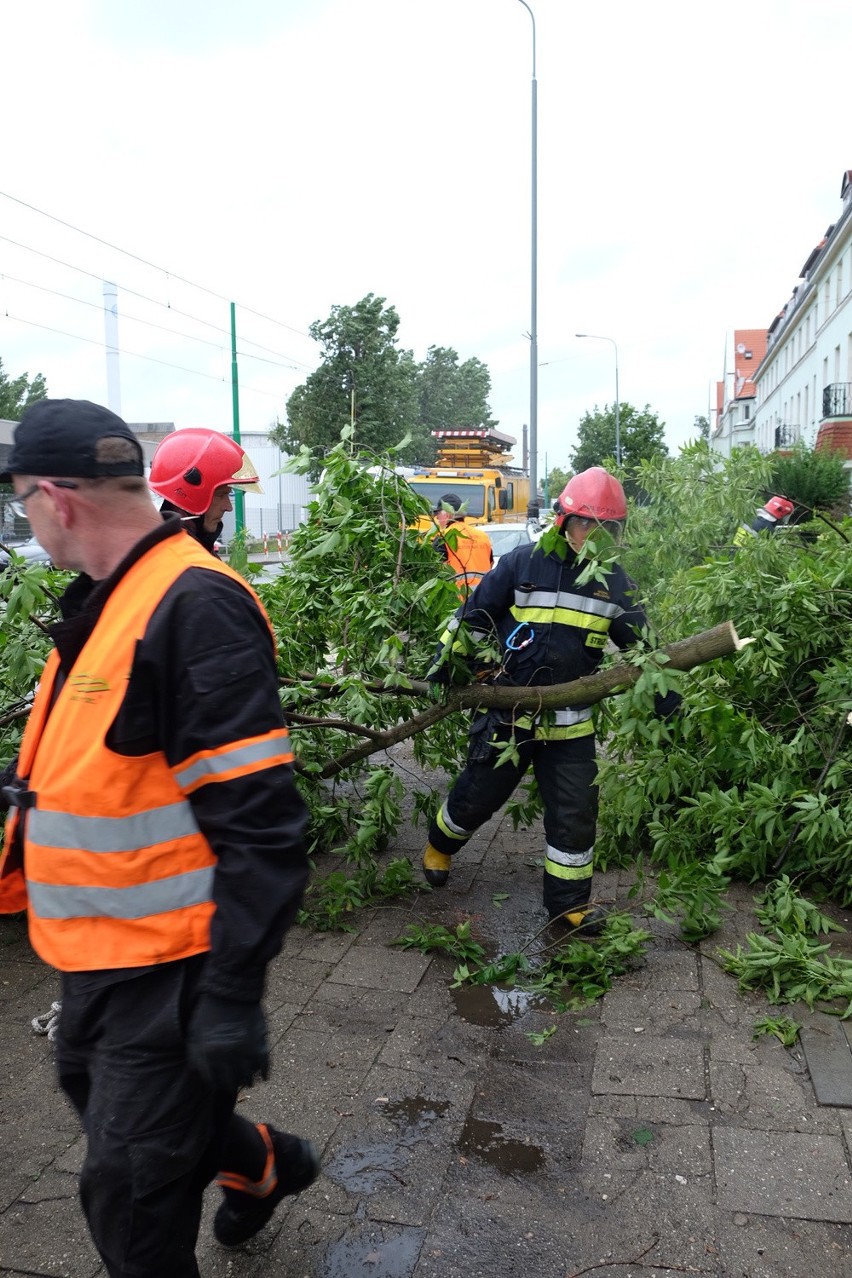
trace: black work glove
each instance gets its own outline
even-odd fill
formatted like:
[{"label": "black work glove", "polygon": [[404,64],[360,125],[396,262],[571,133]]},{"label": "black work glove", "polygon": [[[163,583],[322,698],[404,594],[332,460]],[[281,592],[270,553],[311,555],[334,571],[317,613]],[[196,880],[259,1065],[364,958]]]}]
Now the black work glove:
[{"label": "black work glove", "polygon": [[187,1034],[187,1056],[189,1064],[213,1090],[235,1094],[241,1087],[253,1085],[257,1076],[265,1080],[269,1074],[269,1057],[265,1016],[257,1003],[245,1003],[203,992],[191,1014]]},{"label": "black work glove", "polygon": [[450,682],[450,671],[448,663],[444,662],[442,665],[433,665],[425,675],[425,681],[438,685],[449,686]]},{"label": "black work glove", "polygon": [[669,722],[682,715],[682,695],[676,691],[671,690],[664,695],[656,694],[655,699],[655,716],[665,722]]}]

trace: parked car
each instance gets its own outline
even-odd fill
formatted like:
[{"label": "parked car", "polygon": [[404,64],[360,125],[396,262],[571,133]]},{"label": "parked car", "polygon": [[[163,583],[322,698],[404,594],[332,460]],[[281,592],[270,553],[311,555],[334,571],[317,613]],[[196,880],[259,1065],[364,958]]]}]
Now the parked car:
[{"label": "parked car", "polygon": [[484,531],[491,541],[495,565],[500,557],[520,545],[537,541],[544,530],[531,521],[525,522],[480,524],[479,528]]},{"label": "parked car", "polygon": [[[49,554],[44,549],[33,537],[28,540],[20,543],[3,543],[17,556],[25,560],[27,564],[47,564],[51,562]],[[10,556],[6,550],[0,549],[0,569],[7,567],[11,561]]]}]

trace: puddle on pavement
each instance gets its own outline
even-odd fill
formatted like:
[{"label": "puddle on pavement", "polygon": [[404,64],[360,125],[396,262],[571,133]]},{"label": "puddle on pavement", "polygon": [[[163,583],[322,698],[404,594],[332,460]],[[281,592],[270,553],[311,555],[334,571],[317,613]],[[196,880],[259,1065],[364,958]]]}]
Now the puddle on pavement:
[{"label": "puddle on pavement", "polygon": [[354,1145],[340,1151],[322,1167],[324,1174],[352,1194],[371,1194],[393,1182],[403,1185],[407,1183],[403,1174],[409,1161],[409,1145],[402,1140],[365,1142],[359,1146]]},{"label": "puddle on pavement", "polygon": [[548,1002],[540,996],[521,989],[484,985],[469,985],[450,989],[457,1013],[468,1023],[491,1028],[500,1028],[510,1025],[529,1011],[548,1008]]},{"label": "puddle on pavement", "polygon": [[431,1124],[444,1115],[450,1107],[448,1101],[435,1101],[421,1096],[417,1096],[386,1103],[382,1107],[382,1112],[399,1126],[413,1132],[414,1138],[425,1133]]},{"label": "puddle on pavement", "polygon": [[369,1274],[370,1278],[408,1278],[414,1271],[423,1242],[424,1233],[423,1229],[407,1229],[388,1237],[384,1232],[349,1234],[329,1246],[319,1271],[320,1278],[351,1278],[356,1274]]},{"label": "puddle on pavement", "polygon": [[324,1174],[341,1185],[350,1193],[368,1195],[387,1187],[391,1180],[404,1186],[407,1182],[404,1174],[409,1162],[411,1148],[420,1141],[426,1139],[429,1128],[445,1114],[450,1107],[449,1102],[432,1100],[419,1095],[381,1103],[381,1112],[390,1119],[399,1130],[395,1138],[384,1140],[365,1140],[340,1151],[323,1167]]},{"label": "puddle on pavement", "polygon": [[463,1128],[458,1144],[459,1151],[467,1157],[474,1157],[491,1165],[504,1175],[529,1174],[541,1168],[544,1163],[544,1152],[537,1146],[502,1136],[502,1124],[468,1117]]}]

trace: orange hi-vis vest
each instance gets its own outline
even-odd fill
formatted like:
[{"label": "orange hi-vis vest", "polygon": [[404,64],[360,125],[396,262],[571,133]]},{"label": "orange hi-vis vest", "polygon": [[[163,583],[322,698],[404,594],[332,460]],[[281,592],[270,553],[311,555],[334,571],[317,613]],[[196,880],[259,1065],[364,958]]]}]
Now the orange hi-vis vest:
[{"label": "orange hi-vis vest", "polygon": [[464,597],[481,581],[483,575],[491,569],[493,557],[491,543],[487,535],[474,525],[470,525],[460,522],[453,522],[448,526],[457,534],[454,548],[444,537],[447,553],[447,560],[455,572],[457,584]]},{"label": "orange hi-vis vest", "polygon": [[12,847],[18,820],[24,820],[24,868],[3,877],[0,863],[0,910],[28,907],[30,942],[43,960],[62,971],[100,970],[153,965],[208,951],[215,855],[198,827],[187,796],[198,788],[293,760],[285,727],[197,753],[172,768],[162,753],[127,758],[108,749],[105,739],[125,696],[137,644],[166,592],[189,567],[230,575],[253,595],[246,582],[183,532],[156,544],[134,563],[109,596],[94,629],[52,705],[59,660],[55,650],[48,659],[22,741],[17,774],[27,782],[25,810],[13,809],[7,823],[7,850]]}]

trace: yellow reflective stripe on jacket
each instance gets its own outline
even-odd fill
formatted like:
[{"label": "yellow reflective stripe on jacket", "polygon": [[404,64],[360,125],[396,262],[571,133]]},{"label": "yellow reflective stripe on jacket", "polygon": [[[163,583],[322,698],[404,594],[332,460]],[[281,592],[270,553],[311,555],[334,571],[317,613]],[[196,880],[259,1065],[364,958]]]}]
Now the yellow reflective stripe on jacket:
[{"label": "yellow reflective stripe on jacket", "polygon": [[515,620],[533,625],[562,624],[593,632],[604,634],[608,632],[612,620],[623,614],[624,610],[620,605],[609,600],[591,597],[569,591],[532,590],[527,592],[515,591],[515,602],[509,611]]},{"label": "yellow reflective stripe on jacket", "polygon": [[583,611],[562,607],[541,608],[513,605],[510,610],[512,616],[519,622],[526,622],[530,624],[563,624],[586,630],[605,633],[609,630],[613,615],[600,615],[595,611]]},{"label": "yellow reflective stripe on jacket", "polygon": [[174,776],[184,793],[192,793],[201,786],[210,782],[222,782],[269,767],[292,762],[294,758],[289,742],[289,736],[286,729],[280,728],[253,740],[231,743],[219,749],[199,752],[173,769]]},{"label": "yellow reflective stripe on jacket", "polygon": [[544,712],[547,721],[541,722],[542,716],[524,715],[515,720],[516,727],[534,731],[535,740],[564,740],[573,739],[594,734],[594,726],[591,707],[576,710],[569,707],[549,712]]},{"label": "yellow reflective stripe on jacket", "polygon": [[549,741],[574,739],[594,734],[594,723],[590,720],[586,722],[563,726],[537,724],[535,730],[535,739]]},{"label": "yellow reflective stripe on jacket", "polygon": [[612,619],[623,614],[625,608],[609,599],[568,591],[550,591],[542,589],[533,589],[529,591],[515,590],[515,606],[524,609],[541,610],[543,616],[550,611],[563,609],[584,613],[595,613]]}]

